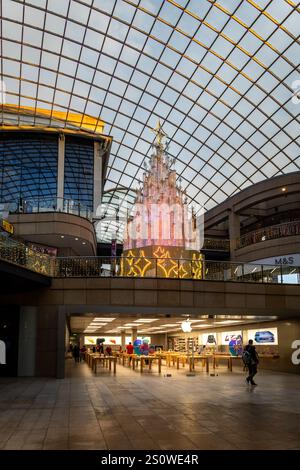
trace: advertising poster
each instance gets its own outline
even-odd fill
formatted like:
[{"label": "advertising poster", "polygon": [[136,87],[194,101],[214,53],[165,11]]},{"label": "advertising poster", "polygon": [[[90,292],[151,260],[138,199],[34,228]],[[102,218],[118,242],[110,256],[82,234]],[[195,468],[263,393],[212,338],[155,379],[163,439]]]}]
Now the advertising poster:
[{"label": "advertising poster", "polygon": [[[88,345],[93,346],[97,344],[97,338],[104,338],[104,344],[107,345],[116,345],[120,346],[121,344],[121,336],[105,336],[100,334],[97,336],[85,336],[84,339],[84,343],[87,347]],[[149,344],[151,341],[151,337],[149,336],[138,336],[137,339],[142,340],[140,341],[147,340]],[[126,343],[127,344],[132,341],[132,340],[131,336],[126,336],[125,344]]]},{"label": "advertising poster", "polygon": [[241,355],[243,350],[243,346],[242,331],[237,331],[233,332],[225,332],[221,333],[221,344],[224,345],[228,345],[229,347],[229,351],[232,356],[237,356]]},{"label": "advertising poster", "polygon": [[214,333],[203,333],[202,336],[202,344],[206,346],[213,346],[217,345],[217,336],[216,332],[212,332]]},{"label": "advertising poster", "polygon": [[277,328],[266,328],[264,329],[248,330],[248,340],[252,339],[254,343],[254,345],[278,345],[278,332]]}]

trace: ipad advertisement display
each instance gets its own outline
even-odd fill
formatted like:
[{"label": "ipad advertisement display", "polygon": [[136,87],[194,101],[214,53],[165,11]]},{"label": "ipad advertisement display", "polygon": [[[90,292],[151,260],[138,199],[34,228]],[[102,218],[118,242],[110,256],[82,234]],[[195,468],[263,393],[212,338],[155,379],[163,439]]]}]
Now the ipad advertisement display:
[{"label": "ipad advertisement display", "polygon": [[254,345],[278,345],[278,332],[277,328],[266,328],[264,329],[248,330],[248,340],[252,339],[254,343]]}]

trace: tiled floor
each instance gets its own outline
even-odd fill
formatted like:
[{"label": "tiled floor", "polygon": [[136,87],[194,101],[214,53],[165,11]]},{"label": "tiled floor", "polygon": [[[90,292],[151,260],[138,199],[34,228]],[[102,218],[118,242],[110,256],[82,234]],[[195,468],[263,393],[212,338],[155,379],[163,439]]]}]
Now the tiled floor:
[{"label": "tiled floor", "polygon": [[116,378],[102,370],[96,378],[84,363],[75,365],[70,358],[67,362],[67,378],[62,380],[21,378],[17,379],[0,379],[0,449],[7,449],[208,449],[300,449],[300,376],[267,372],[261,372],[257,377],[258,387],[252,389],[246,385],[242,371],[227,372],[225,368],[219,370],[219,376],[211,376],[202,371],[194,377],[187,377],[184,370],[176,372],[172,369],[172,377],[147,372],[143,375],[118,365]]}]

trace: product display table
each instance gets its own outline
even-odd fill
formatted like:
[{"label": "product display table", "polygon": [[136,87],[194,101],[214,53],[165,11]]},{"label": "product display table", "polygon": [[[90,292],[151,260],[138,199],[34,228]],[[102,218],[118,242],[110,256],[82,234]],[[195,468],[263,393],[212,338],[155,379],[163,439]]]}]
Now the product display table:
[{"label": "product display table", "polygon": [[108,367],[108,368],[111,372],[112,366],[113,363],[113,373],[116,374],[116,371],[117,357],[113,356],[105,356],[97,355],[99,356],[94,356],[92,359],[92,369],[97,375],[97,368],[98,362],[103,364],[103,367]]},{"label": "product display table", "polygon": [[213,357],[213,369],[218,368],[220,360],[225,359],[227,360],[227,365],[228,369],[232,372],[233,360],[237,360],[241,361],[241,357],[239,356],[234,356],[227,354],[214,354]]},{"label": "product display table", "polygon": [[152,363],[157,361],[158,363],[158,372],[161,373],[161,358],[160,356],[150,355],[146,356],[142,355],[134,355],[133,359],[132,360],[132,364],[133,370],[137,368],[135,367],[138,366],[138,362],[140,362],[140,372],[143,373],[144,366],[148,363],[149,365],[149,370],[153,369],[152,368]]},{"label": "product display table", "polygon": [[202,367],[205,367],[207,374],[209,371],[209,360],[211,356],[212,355],[200,355],[196,354],[194,355],[189,357],[189,369],[191,373],[194,369],[195,371],[195,362],[197,361],[201,361],[202,363]]},{"label": "product display table", "polygon": [[116,374],[116,368],[117,358],[116,356],[112,356],[102,355],[98,353],[86,353],[85,355],[85,359],[89,367],[91,367],[92,371],[96,373],[97,373],[97,367],[98,363],[102,363],[103,367],[107,367],[111,372],[112,366],[113,363],[113,373]]}]

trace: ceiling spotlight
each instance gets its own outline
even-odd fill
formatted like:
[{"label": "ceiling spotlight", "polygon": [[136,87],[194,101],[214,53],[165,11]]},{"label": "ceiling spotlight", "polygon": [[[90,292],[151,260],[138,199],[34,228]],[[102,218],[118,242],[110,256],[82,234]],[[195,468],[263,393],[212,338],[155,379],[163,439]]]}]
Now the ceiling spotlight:
[{"label": "ceiling spotlight", "polygon": [[86,242],[82,242],[82,245],[86,245]]},{"label": "ceiling spotlight", "polygon": [[281,190],[282,192],[286,192],[287,188],[286,187],[282,187]]},{"label": "ceiling spotlight", "polygon": [[75,237],[75,240],[78,241],[78,239],[79,238]]},{"label": "ceiling spotlight", "polygon": [[61,235],[62,240],[64,237],[64,235]]}]

